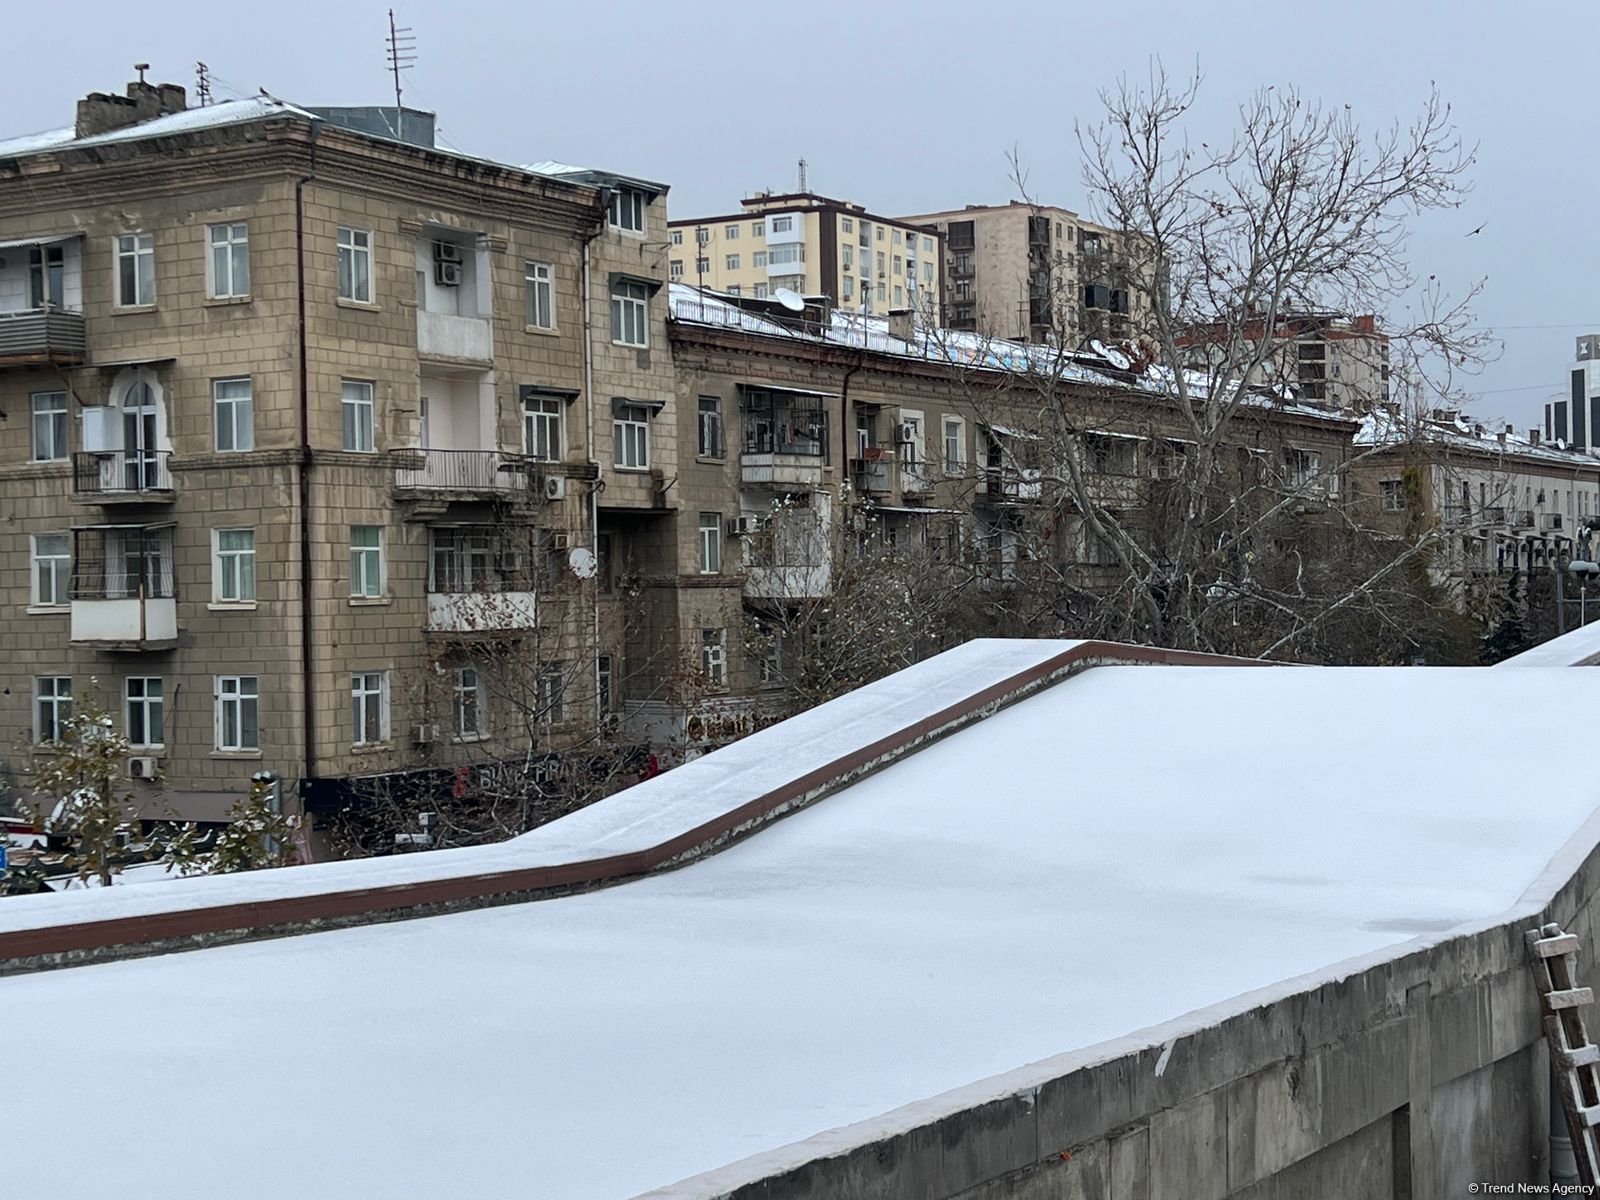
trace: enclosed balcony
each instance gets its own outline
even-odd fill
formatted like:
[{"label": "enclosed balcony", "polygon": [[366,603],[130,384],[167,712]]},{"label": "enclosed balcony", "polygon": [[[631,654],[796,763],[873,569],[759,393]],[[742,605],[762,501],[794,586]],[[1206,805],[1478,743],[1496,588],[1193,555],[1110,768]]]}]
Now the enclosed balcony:
[{"label": "enclosed balcony", "polygon": [[830,455],[827,403],[835,398],[832,394],[762,386],[741,388],[741,415],[743,434],[741,458],[741,477],[743,484],[786,490],[803,490],[820,486],[825,483]]},{"label": "enclosed balcony", "polygon": [[488,364],[493,359],[490,274],[487,250],[479,247],[477,235],[457,230],[430,227],[423,230],[416,247],[417,299],[417,344],[419,356],[440,361]]},{"label": "enclosed balcony", "polygon": [[429,530],[430,549],[426,631],[457,636],[492,636],[536,627],[538,607],[534,584],[536,552],[526,536],[495,526],[441,526]]},{"label": "enclosed balcony", "polygon": [[171,502],[175,496],[169,465],[170,451],[135,450],[104,452],[78,452],[73,454],[73,498],[78,501],[102,504]]},{"label": "enclosed balcony", "polygon": [[143,651],[169,649],[176,645],[177,629],[173,555],[173,524],[157,525],[108,525],[75,528],[70,614],[70,641],[107,650]]},{"label": "enclosed balcony", "polygon": [[0,242],[0,367],[41,365],[72,366],[85,362],[87,354],[86,329],[83,313],[81,235],[67,235]]}]

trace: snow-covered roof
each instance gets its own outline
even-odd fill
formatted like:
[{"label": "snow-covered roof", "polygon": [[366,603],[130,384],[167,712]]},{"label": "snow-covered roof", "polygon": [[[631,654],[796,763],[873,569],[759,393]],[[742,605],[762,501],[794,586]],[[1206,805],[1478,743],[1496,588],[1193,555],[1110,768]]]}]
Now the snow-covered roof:
[{"label": "snow-covered roof", "polygon": [[213,128],[287,116],[316,121],[316,115],[287,102],[264,95],[192,108],[83,138],[75,137],[73,126],[0,140],[0,159],[17,157],[66,148],[82,148],[190,133]]},{"label": "snow-covered roof", "polygon": [[[1600,622],[1587,624],[1567,634],[1559,636],[1496,664],[1500,667],[1563,667],[1600,665]],[[1579,584],[1575,582],[1568,585],[1569,592],[1578,590]],[[1600,607],[1600,598],[1595,604]]]},{"label": "snow-covered roof", "polygon": [[565,179],[589,186],[618,186],[633,187],[657,195],[668,192],[668,185],[661,183],[597,168],[586,167],[550,160],[521,165],[518,169],[530,173]]},{"label": "snow-covered roof", "polygon": [[[1596,786],[1528,789],[1520,759],[1463,742],[1459,712],[1494,712],[1505,744],[1533,744],[1588,703],[1586,676],[1565,670],[1097,667],[946,737],[715,856],[676,871],[561,899],[0,979],[6,1011],[48,1015],[53,1028],[94,1028],[114,1012],[173,1034],[138,1064],[139,1120],[129,1121],[126,1088],[83,1088],[105,1065],[95,1039],[55,1039],[49,1070],[28,1075],[29,1104],[73,1117],[29,1126],[31,1161],[71,1161],[78,1189],[125,1187],[125,1165],[158,1144],[205,1145],[210,1171],[168,1173],[162,1194],[202,1196],[220,1176],[239,1200],[290,1194],[501,1195],[508,1187],[565,1200],[616,1200],[758,1155],[767,1168],[818,1154],[794,1142],[851,1123],[888,1131],[952,1104],[949,1090],[1019,1091],[1111,1054],[1164,1043],[1229,1016],[1546,902],[1562,866],[1595,844]],[[625,792],[518,841],[626,843],[645,811]],[[301,1108],[309,1095],[332,1124],[288,1154],[264,1155],[254,1114]],[[725,779],[738,744],[652,782],[658,804]],[[800,720],[755,735],[773,769],[804,769],[816,729]],[[856,712],[882,697],[904,705],[921,675],[882,681],[855,694]],[[1359,739],[1331,738],[1311,713],[1371,713]],[[179,883],[41,899],[107,903],[191,886]],[[82,1130],[95,1129],[95,1153],[81,1154]],[[982,644],[958,662],[982,664]]]},{"label": "snow-covered roof", "polygon": [[[1139,376],[1129,377],[1130,358],[1118,349],[1098,343],[1072,352],[1046,344],[1014,342],[970,331],[931,327],[913,321],[910,338],[895,337],[888,317],[831,309],[828,327],[770,316],[740,305],[731,297],[685,283],[670,284],[670,313],[673,320],[686,324],[732,329],[761,336],[850,347],[962,369],[998,371],[1015,374],[1036,373],[1066,382],[1168,394],[1174,387],[1173,373],[1156,366],[1146,367]],[[1351,418],[1332,409],[1287,397],[1276,398],[1252,394],[1244,396],[1244,403],[1313,420],[1349,423]],[[1193,394],[1203,395],[1213,382],[1202,373],[1188,372],[1185,381]]]},{"label": "snow-covered roof", "polygon": [[1354,440],[1358,446],[1378,448],[1420,442],[1444,449],[1488,455],[1514,454],[1520,457],[1570,467],[1585,467],[1600,471],[1600,456],[1567,446],[1561,442],[1534,442],[1527,436],[1510,429],[1504,432],[1475,423],[1459,413],[1448,416],[1429,416],[1415,419],[1405,418],[1390,410],[1379,409],[1363,417]]}]

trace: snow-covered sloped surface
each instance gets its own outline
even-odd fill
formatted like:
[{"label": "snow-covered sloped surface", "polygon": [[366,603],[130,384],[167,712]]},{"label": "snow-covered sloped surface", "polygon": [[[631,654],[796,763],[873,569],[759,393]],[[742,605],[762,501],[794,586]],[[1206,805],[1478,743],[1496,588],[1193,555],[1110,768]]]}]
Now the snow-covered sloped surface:
[{"label": "snow-covered sloped surface", "polygon": [[[28,1072],[28,1110],[57,1116],[27,1125],[28,1162],[71,1162],[75,1190],[127,1192],[128,1167],[155,1146],[203,1147],[203,1167],[161,1172],[161,1196],[269,1197],[538,1196],[574,1200],[627,1197],[1008,1071],[1117,1039],[1168,1040],[1198,1008],[1256,1003],[1460,925],[1492,920],[1554,881],[1591,842],[1597,786],[1529,788],[1524,758],[1502,748],[1532,744],[1589,700],[1588,676],[1576,671],[1104,667],[1086,673],[974,725],[715,856],[677,871],[594,893],[495,909],[0,980],[0,1004],[19,1026],[94,1031],[132,1020],[145,1032],[138,1053],[117,1057],[117,1087],[85,1087],[108,1070],[103,1037],[52,1038],[48,1069]],[[1473,742],[1461,714],[1495,713],[1496,745]],[[286,1120],[297,1130],[287,1149],[272,1138]]]},{"label": "snow-covered sloped surface", "polygon": [[1557,637],[1498,663],[1497,667],[1565,667],[1589,665],[1600,665],[1600,622],[1594,622],[1564,635]]},{"label": "snow-covered sloped surface", "polygon": [[503,844],[366,860],[333,862],[242,874],[174,880],[164,888],[16,897],[0,903],[0,933],[58,924],[150,915],[216,905],[249,903],[568,863],[648,849],[696,828],[794,778],[870,744],[1075,647],[1075,640],[978,640],[962,645]]}]

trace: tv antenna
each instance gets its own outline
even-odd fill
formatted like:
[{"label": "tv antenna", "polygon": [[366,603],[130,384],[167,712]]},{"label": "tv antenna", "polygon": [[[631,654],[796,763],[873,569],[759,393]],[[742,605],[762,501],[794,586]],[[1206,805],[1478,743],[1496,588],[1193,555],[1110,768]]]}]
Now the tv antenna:
[{"label": "tv antenna", "polygon": [[209,69],[206,63],[198,60],[195,67],[196,75],[196,94],[201,107],[210,105],[212,98],[211,82]]},{"label": "tv antenna", "polygon": [[798,189],[801,194],[808,192],[808,162],[802,157],[798,162]]},{"label": "tv antenna", "polygon": [[398,123],[402,92],[400,78],[401,71],[410,69],[416,61],[414,32],[412,27],[396,27],[394,9],[388,9],[389,33],[387,43],[387,59],[393,78]]}]

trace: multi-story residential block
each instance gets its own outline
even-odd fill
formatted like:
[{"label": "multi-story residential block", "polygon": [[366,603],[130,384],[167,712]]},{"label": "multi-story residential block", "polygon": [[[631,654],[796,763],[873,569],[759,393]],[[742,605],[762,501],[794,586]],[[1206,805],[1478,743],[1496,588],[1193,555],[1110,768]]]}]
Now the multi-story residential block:
[{"label": "multi-story residential block", "polygon": [[1130,283],[1131,268],[1119,234],[1064,208],[1013,201],[1005,205],[968,205],[961,209],[902,217],[909,224],[934,228],[944,235],[943,283],[944,323],[953,329],[976,331],[992,337],[1035,342],[1056,341],[1073,348],[1087,338],[1121,339],[1128,333],[1130,315],[1140,311],[1145,299]]},{"label": "multi-story residential block", "polygon": [[1600,334],[1587,334],[1577,338],[1575,357],[1568,369],[1570,389],[1544,405],[1544,435],[1547,441],[1557,441],[1579,450],[1588,450],[1600,447]]},{"label": "multi-story residential block", "polygon": [[764,298],[782,288],[803,296],[825,296],[840,311],[883,314],[900,309],[914,309],[928,321],[937,321],[942,306],[941,237],[919,222],[876,216],[859,205],[802,191],[788,194],[760,193],[741,202],[741,213],[670,221],[670,273],[673,280],[738,296]]},{"label": "multi-story residential block", "polygon": [[[614,590],[620,562],[639,562],[665,581],[681,574],[670,481],[678,474],[665,299],[665,185],[551,163],[517,168],[434,147],[428,114],[399,113],[404,139],[374,131],[377,110],[305,109],[265,97],[187,109],[182,87],[141,83],[80,101],[74,127],[0,142],[0,413],[0,487],[10,519],[0,545],[8,570],[0,590],[12,663],[0,717],[18,790],[64,718],[93,689],[135,746],[136,798],[143,815],[219,820],[259,768],[274,770],[317,812],[349,803],[352,780],[431,779],[465,764],[535,757],[592,736],[598,715],[662,674]],[[676,603],[660,602],[648,622],[672,622]]]},{"label": "multi-story residential block", "polygon": [[1222,321],[1188,325],[1176,339],[1196,368],[1203,369],[1237,358],[1239,340],[1258,350],[1261,359],[1258,380],[1262,386],[1309,401],[1329,404],[1345,412],[1363,414],[1383,408],[1391,397],[1390,338],[1378,328],[1375,315],[1352,316],[1335,312],[1287,312],[1269,327],[1264,320]]}]

